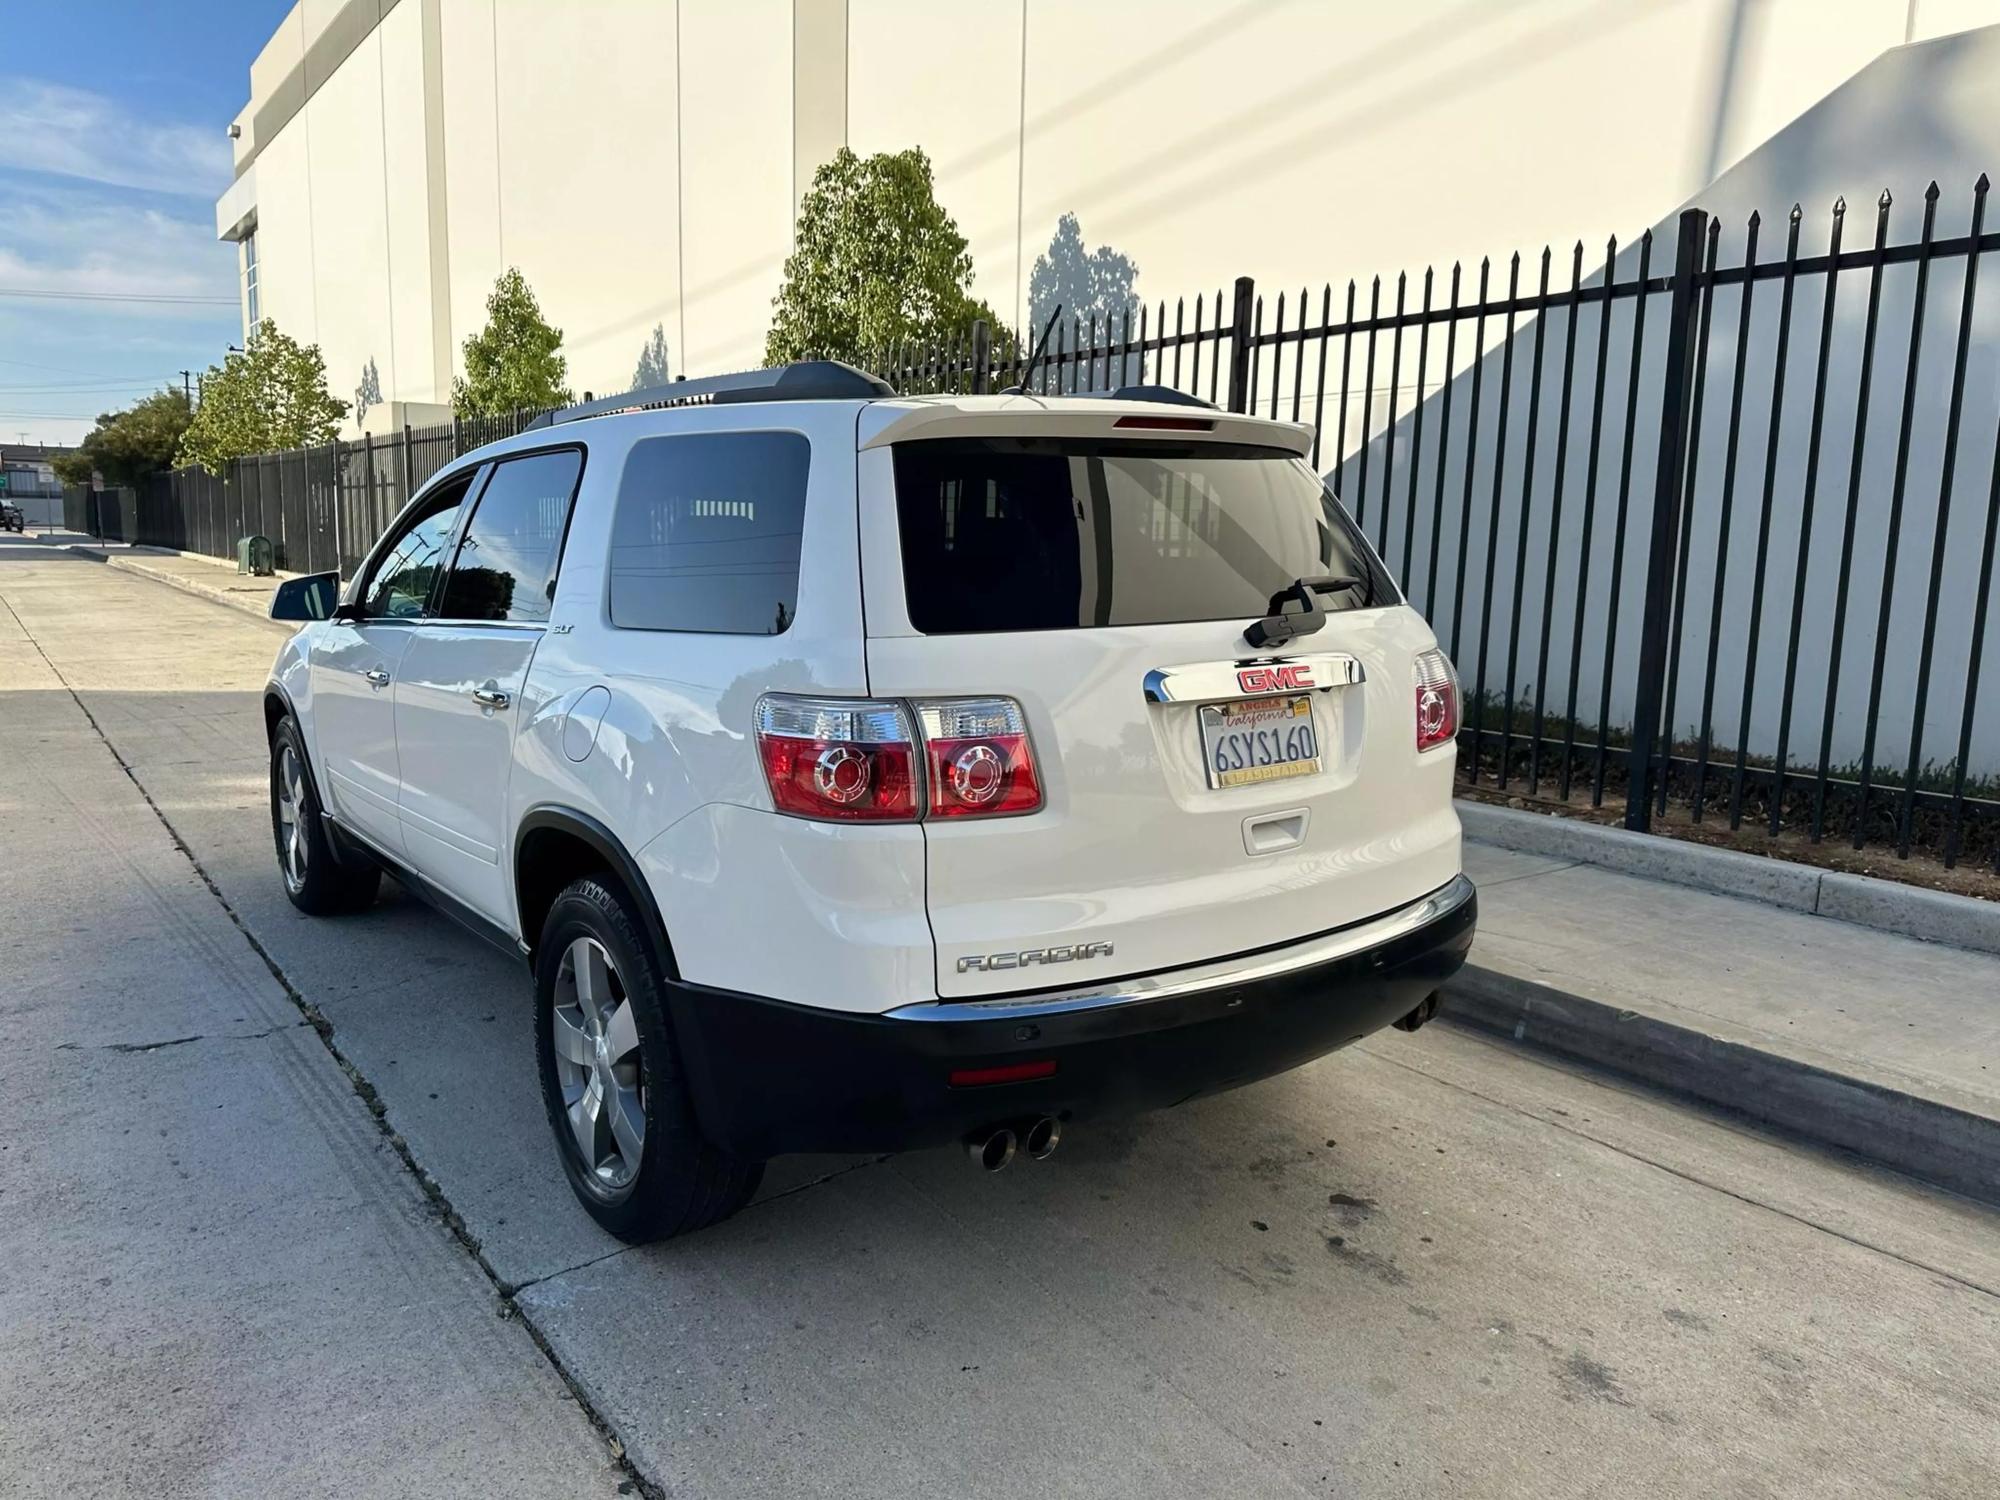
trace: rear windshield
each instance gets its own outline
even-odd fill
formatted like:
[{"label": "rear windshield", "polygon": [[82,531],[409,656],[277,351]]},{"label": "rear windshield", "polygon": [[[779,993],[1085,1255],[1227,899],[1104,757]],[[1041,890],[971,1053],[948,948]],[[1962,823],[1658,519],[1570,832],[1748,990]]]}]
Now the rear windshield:
[{"label": "rear windshield", "polygon": [[1340,610],[1395,602],[1395,587],[1329,489],[1301,460],[1279,449],[1210,443],[1038,438],[919,441],[894,446],[894,455],[905,587],[911,624],[926,634],[973,633],[1260,618],[1302,576],[1355,578],[1362,586],[1322,597],[1322,608]]}]

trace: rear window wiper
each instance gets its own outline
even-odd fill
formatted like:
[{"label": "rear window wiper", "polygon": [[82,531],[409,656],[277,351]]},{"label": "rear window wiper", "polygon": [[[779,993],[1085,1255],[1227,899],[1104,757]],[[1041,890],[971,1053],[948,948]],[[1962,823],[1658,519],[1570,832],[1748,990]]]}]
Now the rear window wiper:
[{"label": "rear window wiper", "polygon": [[[1336,576],[1312,576],[1300,578],[1271,597],[1268,615],[1246,627],[1245,636],[1251,646],[1258,649],[1287,642],[1296,637],[1318,630],[1325,623],[1325,613],[1318,601],[1318,595],[1358,588],[1368,588],[1367,601],[1373,601],[1373,585],[1370,579]],[[1294,599],[1303,606],[1300,612],[1285,612],[1284,605]]]}]

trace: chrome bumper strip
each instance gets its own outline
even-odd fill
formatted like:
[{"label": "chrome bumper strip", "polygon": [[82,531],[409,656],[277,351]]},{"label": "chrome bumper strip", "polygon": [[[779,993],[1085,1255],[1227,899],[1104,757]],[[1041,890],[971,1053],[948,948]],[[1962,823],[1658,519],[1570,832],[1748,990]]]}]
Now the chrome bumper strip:
[{"label": "chrome bumper strip", "polygon": [[926,1022],[986,1021],[1040,1017],[1159,999],[1266,979],[1345,958],[1419,931],[1464,905],[1475,893],[1473,883],[1464,874],[1416,902],[1368,921],[1284,948],[1153,975],[1114,981],[1093,988],[961,1001],[918,1002],[885,1012],[886,1019]]}]

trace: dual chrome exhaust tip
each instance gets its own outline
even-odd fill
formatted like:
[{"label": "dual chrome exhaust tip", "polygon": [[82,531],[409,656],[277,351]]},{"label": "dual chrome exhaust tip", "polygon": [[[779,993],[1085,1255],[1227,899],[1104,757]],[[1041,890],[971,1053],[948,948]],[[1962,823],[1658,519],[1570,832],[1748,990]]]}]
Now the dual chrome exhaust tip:
[{"label": "dual chrome exhaust tip", "polygon": [[997,1172],[1008,1166],[1019,1150],[1033,1160],[1045,1160],[1056,1150],[1061,1138],[1061,1124],[1055,1117],[1044,1115],[1032,1119],[973,1132],[966,1140],[966,1148],[971,1159],[986,1172]]},{"label": "dual chrome exhaust tip", "polygon": [[[970,1158],[985,1172],[999,1172],[1011,1164],[1017,1153],[1024,1153],[1031,1159],[1044,1160],[1053,1154],[1061,1139],[1061,1122],[1053,1116],[1043,1115],[975,1131],[966,1138],[965,1145]],[[1391,1023],[1398,1029],[1414,1032],[1434,1018],[1438,1011],[1441,997],[1439,992],[1432,992],[1408,1013]]]}]

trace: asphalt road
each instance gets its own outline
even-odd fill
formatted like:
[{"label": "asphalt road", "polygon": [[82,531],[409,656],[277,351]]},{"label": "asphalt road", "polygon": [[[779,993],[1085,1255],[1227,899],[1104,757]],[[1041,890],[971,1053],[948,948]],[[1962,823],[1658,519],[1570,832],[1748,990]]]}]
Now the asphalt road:
[{"label": "asphalt road", "polygon": [[[623,1249],[570,1203],[533,1087],[529,984],[519,967],[398,893],[359,918],[306,920],[283,900],[268,833],[259,692],[280,633],[243,615],[29,542],[0,544],[0,929],[0,1035],[0,1491],[134,1493],[164,1452],[185,1492],[249,1492],[237,1476],[280,1476],[285,1493],[438,1492],[499,1475],[523,1493],[587,1493],[619,1481],[564,1379],[616,1437],[645,1483],[668,1495],[1983,1495],[2000,1486],[2000,1239],[1990,1212],[1437,1027],[1384,1036],[1283,1078],[1122,1127],[1068,1136],[1055,1159],[983,1177],[957,1153],[776,1164],[758,1201],[728,1225],[666,1247]],[[455,1238],[404,1163],[406,1151],[465,1227]],[[386,1133],[327,1050],[333,1047],[380,1101]],[[141,1052],[90,1049],[198,1034],[215,1039]],[[206,1471],[190,1456],[220,1449],[240,1467]],[[291,996],[328,1022],[324,1044]]]}]

